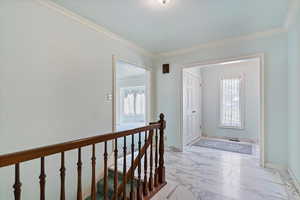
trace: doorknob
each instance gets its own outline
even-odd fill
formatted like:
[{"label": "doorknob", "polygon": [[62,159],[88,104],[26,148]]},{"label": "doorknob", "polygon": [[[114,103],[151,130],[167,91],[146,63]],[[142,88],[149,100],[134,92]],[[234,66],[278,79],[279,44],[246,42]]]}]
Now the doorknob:
[{"label": "doorknob", "polygon": [[196,113],[195,109],[193,112],[192,110],[192,113]]}]

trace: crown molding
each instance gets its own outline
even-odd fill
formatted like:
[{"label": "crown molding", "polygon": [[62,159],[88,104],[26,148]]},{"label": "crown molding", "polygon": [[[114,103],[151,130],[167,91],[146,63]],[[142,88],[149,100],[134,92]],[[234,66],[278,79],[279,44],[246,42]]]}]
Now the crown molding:
[{"label": "crown molding", "polygon": [[300,8],[300,0],[294,0],[290,1],[288,8],[288,11],[285,23],[284,24],[284,28],[288,29],[289,28],[295,23],[297,14],[299,12]]},{"label": "crown molding", "polygon": [[241,41],[249,41],[254,40],[259,38],[268,37],[273,35],[287,32],[287,29],[283,28],[277,28],[273,29],[261,32],[257,32],[252,34],[229,38],[217,41],[215,41],[198,45],[190,48],[181,49],[173,51],[164,52],[156,54],[158,56],[162,57],[166,57],[180,55],[193,52],[198,50],[208,48],[212,48],[222,46]]},{"label": "crown molding", "polygon": [[79,23],[80,24],[85,26],[99,33],[105,34],[108,37],[114,40],[118,41],[128,47],[133,49],[142,54],[149,57],[154,57],[154,54],[141,47],[134,43],[130,41],[125,39],[118,35],[110,31],[104,27],[97,24],[63,7],[49,0],[35,0],[35,2],[63,15],[64,16],[69,18]]},{"label": "crown molding", "polygon": [[252,34],[229,38],[221,40],[209,42],[192,47],[177,50],[158,53],[153,53],[147,50],[132,42],[121,37],[121,36],[110,31],[104,27],[99,25],[94,22],[79,15],[49,0],[33,0],[40,4],[73,20],[80,24],[85,26],[99,33],[105,34],[108,37],[119,42],[124,45],[135,50],[143,55],[153,58],[158,57],[164,57],[180,55],[196,51],[200,49],[207,48],[211,48],[221,46],[240,41],[249,40],[253,40],[258,38],[267,37],[276,34],[287,32],[288,28],[295,20],[295,16],[299,10],[300,0],[294,0],[290,3],[288,15],[285,23],[284,28],[277,28],[261,32],[252,33]]}]

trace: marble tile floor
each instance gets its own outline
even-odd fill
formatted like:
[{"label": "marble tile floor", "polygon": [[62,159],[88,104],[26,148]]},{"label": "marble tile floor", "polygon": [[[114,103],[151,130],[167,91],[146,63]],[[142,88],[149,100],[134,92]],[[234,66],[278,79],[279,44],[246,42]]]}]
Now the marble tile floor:
[{"label": "marble tile floor", "polygon": [[[195,146],[189,146],[184,149],[184,152],[177,152],[170,150],[166,150],[165,155],[166,178],[168,183],[153,199],[156,200],[300,200],[298,193],[297,193],[287,172],[261,168],[259,165],[258,151],[255,147],[254,155],[248,155],[223,151]],[[119,159],[118,165],[120,170],[123,165],[122,159]],[[129,166],[131,159],[127,158],[127,166]]]},{"label": "marble tile floor", "polygon": [[165,157],[166,175],[170,190],[166,189],[159,194],[155,196],[154,200],[160,200],[164,199],[171,200],[256,200],[299,200],[299,196],[295,191],[286,172],[281,172],[271,169],[264,169],[259,166],[259,160],[257,154],[249,155],[222,151],[194,146],[189,146],[182,152],[167,151]]}]

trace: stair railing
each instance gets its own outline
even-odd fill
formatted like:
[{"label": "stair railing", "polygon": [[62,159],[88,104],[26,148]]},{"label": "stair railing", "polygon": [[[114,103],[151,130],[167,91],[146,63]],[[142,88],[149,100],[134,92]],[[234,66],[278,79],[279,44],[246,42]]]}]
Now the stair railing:
[{"label": "stair railing", "polygon": [[[160,120],[147,126],[124,131],[111,133],[67,142],[8,154],[0,155],[0,168],[15,165],[15,181],[13,186],[14,200],[21,200],[21,183],[20,176],[22,163],[36,159],[40,159],[41,165],[39,178],[40,188],[40,200],[45,200],[46,177],[45,164],[45,160],[49,155],[61,154],[60,173],[60,200],[66,200],[65,183],[66,168],[65,165],[65,152],[78,149],[77,174],[77,200],[83,200],[82,183],[82,164],[81,149],[88,146],[92,147],[91,155],[92,165],[91,175],[92,173],[91,190],[90,196],[92,200],[96,200],[97,189],[96,184],[96,174],[101,174],[101,172],[96,172],[96,165],[95,144],[104,143],[104,156],[103,160],[104,170],[103,199],[109,200],[108,189],[108,154],[107,145],[109,141],[114,141],[114,193],[112,199],[127,199],[134,200],[149,199],[159,191],[166,183],[165,177],[164,156],[164,130],[166,125],[163,114],[160,114]],[[118,165],[118,139],[123,138],[123,165],[122,174],[123,178],[122,183],[118,183],[118,175],[119,177]],[[131,137],[131,165],[128,171],[126,166],[127,152],[126,138]],[[134,154],[136,147],[134,138],[136,134],[138,137],[138,154],[136,158]],[[141,176],[142,172],[141,166],[142,158],[144,158],[144,175],[142,180]],[[126,185],[130,182],[130,192],[127,196]],[[143,133],[145,140],[143,146],[141,139]],[[138,169],[138,176],[134,177],[136,168]],[[148,177],[148,160],[150,161],[149,165],[149,180]],[[137,181],[137,186],[134,186],[134,181]],[[150,155],[149,160],[147,157],[148,151]]]}]

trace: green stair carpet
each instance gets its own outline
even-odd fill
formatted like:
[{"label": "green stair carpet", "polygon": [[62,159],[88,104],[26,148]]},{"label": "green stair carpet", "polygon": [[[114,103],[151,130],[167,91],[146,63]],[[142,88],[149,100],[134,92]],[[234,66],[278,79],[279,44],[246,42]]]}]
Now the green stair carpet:
[{"label": "green stair carpet", "polygon": [[[112,170],[108,170],[108,199],[112,199],[114,192],[114,171]],[[103,200],[104,198],[104,179],[101,179],[97,184],[97,188],[96,199],[99,200]],[[126,187],[127,195],[125,196],[129,197],[130,193],[130,181],[128,181],[127,185],[126,183]],[[118,175],[118,182],[119,184],[123,182],[123,176],[120,172]],[[137,182],[134,178],[134,190],[136,190],[137,186]],[[87,200],[91,200],[91,196],[85,199]]]}]

